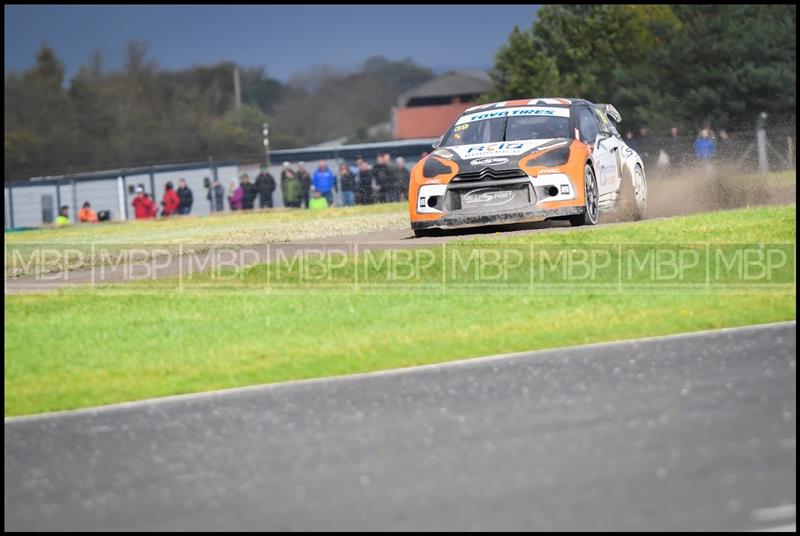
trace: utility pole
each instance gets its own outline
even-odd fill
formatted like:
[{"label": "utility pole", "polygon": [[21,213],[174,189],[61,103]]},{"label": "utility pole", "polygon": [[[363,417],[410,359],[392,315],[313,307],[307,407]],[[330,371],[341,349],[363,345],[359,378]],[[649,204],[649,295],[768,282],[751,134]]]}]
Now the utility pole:
[{"label": "utility pole", "polygon": [[234,67],[233,76],[234,74],[234,83],[235,109],[238,110],[241,108],[241,91],[239,70],[238,67]]},{"label": "utility pole", "polygon": [[265,149],[265,161],[268,168],[270,165],[270,149],[268,135],[269,133],[268,122],[263,123],[263,128],[262,132],[263,136],[263,142]]},{"label": "utility pole", "polygon": [[765,129],[765,124],[768,114],[764,112],[761,112],[758,117],[757,122],[757,132],[758,166],[759,173],[767,173],[769,170],[767,156],[767,143]]}]

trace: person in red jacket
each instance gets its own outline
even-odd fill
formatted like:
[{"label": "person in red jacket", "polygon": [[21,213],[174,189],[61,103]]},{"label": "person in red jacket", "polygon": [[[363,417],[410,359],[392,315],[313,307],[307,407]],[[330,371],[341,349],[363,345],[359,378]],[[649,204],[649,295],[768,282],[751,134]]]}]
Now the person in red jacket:
[{"label": "person in red jacket", "polygon": [[146,192],[144,190],[141,186],[136,188],[137,195],[132,202],[134,209],[136,219],[140,219],[155,218],[157,211],[156,205]]},{"label": "person in red jacket", "polygon": [[176,213],[181,200],[175,191],[174,191],[172,182],[167,182],[164,195],[161,202],[162,208],[162,217],[167,217]]}]

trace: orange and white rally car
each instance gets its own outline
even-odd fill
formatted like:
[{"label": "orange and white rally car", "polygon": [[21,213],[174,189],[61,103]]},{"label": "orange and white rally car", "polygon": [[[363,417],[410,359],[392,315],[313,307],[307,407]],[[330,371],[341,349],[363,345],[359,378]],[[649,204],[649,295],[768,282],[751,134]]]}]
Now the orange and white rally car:
[{"label": "orange and white rally car", "polygon": [[434,230],[549,219],[567,219],[573,225],[595,225],[601,210],[620,210],[636,219],[643,217],[646,207],[646,184],[644,167],[640,156],[626,145],[613,123],[622,121],[620,115],[612,105],[594,104],[583,99],[537,98],[487,104],[468,108],[444,134],[432,153],[418,162],[412,169],[408,194],[411,225],[416,236],[428,235]]}]

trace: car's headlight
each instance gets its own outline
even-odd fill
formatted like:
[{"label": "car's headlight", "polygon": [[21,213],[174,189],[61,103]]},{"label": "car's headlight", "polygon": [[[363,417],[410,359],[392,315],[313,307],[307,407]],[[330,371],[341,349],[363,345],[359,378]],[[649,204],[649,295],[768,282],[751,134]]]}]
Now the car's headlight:
[{"label": "car's headlight", "polygon": [[570,156],[570,150],[568,146],[547,151],[538,156],[531,159],[527,162],[527,165],[532,166],[558,166],[566,164]]},{"label": "car's headlight", "polygon": [[445,174],[451,172],[451,168],[442,163],[435,157],[429,156],[425,162],[423,166],[423,176],[426,178],[433,178],[439,175]]}]

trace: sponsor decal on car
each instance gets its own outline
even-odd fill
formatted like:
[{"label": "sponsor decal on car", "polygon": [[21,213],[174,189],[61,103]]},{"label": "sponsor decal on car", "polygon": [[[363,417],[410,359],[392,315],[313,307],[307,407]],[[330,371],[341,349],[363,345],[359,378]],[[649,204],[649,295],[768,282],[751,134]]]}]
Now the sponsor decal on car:
[{"label": "sponsor decal on car", "polygon": [[472,122],[510,116],[510,117],[523,116],[546,116],[569,117],[569,110],[565,108],[545,107],[518,107],[508,109],[488,111],[483,111],[462,116],[457,120],[456,124],[459,125]]},{"label": "sponsor decal on car", "polygon": [[463,202],[466,204],[481,204],[485,206],[498,206],[510,202],[514,197],[514,192],[487,188],[481,188],[483,189],[472,190],[463,196]]},{"label": "sponsor decal on car", "polygon": [[557,168],[545,168],[539,171],[540,176],[541,174],[545,174],[562,173],[561,169]]},{"label": "sponsor decal on car", "polygon": [[467,150],[467,154],[474,153],[482,153],[484,152],[489,153],[503,151],[509,151],[520,150],[524,148],[524,143],[510,143],[502,142],[504,143],[472,146]]},{"label": "sponsor decal on car", "polygon": [[485,158],[483,159],[479,159],[471,161],[470,164],[474,166],[481,165],[498,165],[503,164],[508,162],[510,160],[507,158]]},{"label": "sponsor decal on car", "polygon": [[504,142],[484,144],[472,144],[451,146],[450,149],[457,153],[458,156],[463,159],[475,159],[483,157],[499,157],[519,155],[544,144],[552,142],[552,139],[537,140],[520,142]]}]

